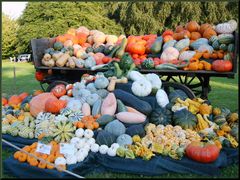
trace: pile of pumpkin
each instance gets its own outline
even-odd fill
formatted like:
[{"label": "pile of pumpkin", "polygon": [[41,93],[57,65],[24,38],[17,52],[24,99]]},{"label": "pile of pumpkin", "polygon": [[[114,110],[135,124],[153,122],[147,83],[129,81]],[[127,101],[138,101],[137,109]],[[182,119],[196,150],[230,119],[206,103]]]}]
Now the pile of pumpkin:
[{"label": "pile of pumpkin", "polygon": [[[162,89],[162,83],[160,78],[155,74],[151,73],[144,75],[137,71],[130,71],[128,74],[128,80],[132,81],[129,92],[118,89],[115,89],[116,83],[122,83],[115,77],[105,77],[104,73],[98,73],[94,76],[85,74],[80,81],[66,86],[62,84],[56,86],[49,92],[41,93],[34,96],[26,96],[27,102],[20,101],[29,105],[28,113],[30,113],[35,126],[34,131],[34,137],[38,138],[39,142],[52,145],[52,149],[50,155],[42,154],[36,151],[37,143],[30,146],[24,147],[26,151],[44,159],[49,162],[59,165],[64,168],[68,165],[83,161],[88,156],[89,152],[105,154],[112,156],[117,156],[133,159],[137,157],[141,157],[145,160],[149,160],[157,154],[169,156],[175,159],[181,159],[185,153],[190,158],[196,158],[191,155],[192,149],[197,148],[204,151],[208,148],[212,148],[216,150],[216,154],[209,159],[203,161],[204,158],[195,160],[202,162],[212,162],[218,157],[220,149],[220,145],[228,144],[235,149],[238,145],[236,137],[238,132],[238,115],[226,109],[220,109],[212,108],[208,102],[198,98],[191,101],[182,90],[174,90],[168,94]],[[21,152],[16,152],[13,156],[21,162],[27,162],[33,166],[52,169],[54,167],[29,156]],[[147,102],[140,99],[139,97],[145,97],[155,93],[156,101],[159,106],[155,109]],[[59,147],[63,143],[70,145],[74,151],[72,154],[66,154],[60,153]],[[17,126],[22,127],[21,119],[9,124],[9,126]],[[12,98],[8,98],[8,104],[4,106],[12,105]],[[208,140],[207,144],[201,146],[202,140]],[[17,101],[13,106],[19,108],[15,105],[21,103]],[[211,115],[214,115],[212,123]]]},{"label": "pile of pumpkin", "polygon": [[59,36],[55,38],[56,41],[53,45],[53,47],[46,50],[42,60],[42,64],[50,67],[55,66],[62,67],[66,66],[72,68],[90,68],[94,70],[98,68],[103,68],[107,64],[113,61],[118,61],[122,57],[124,53],[128,53],[133,59],[135,65],[142,69],[153,69],[155,68],[159,70],[166,69],[179,69],[196,71],[197,70],[214,70],[220,72],[232,71],[232,62],[234,50],[234,37],[233,33],[237,27],[237,23],[234,19],[229,21],[224,23],[220,23],[215,26],[206,23],[200,25],[195,21],[191,21],[184,25],[185,26],[180,25],[176,27],[175,31],[168,29],[163,32],[161,36],[154,34],[135,36],[132,35],[127,38],[123,35],[118,37],[114,35],[106,35],[102,32],[95,30],[90,30],[82,26],[77,29],[70,28],[67,33]]}]

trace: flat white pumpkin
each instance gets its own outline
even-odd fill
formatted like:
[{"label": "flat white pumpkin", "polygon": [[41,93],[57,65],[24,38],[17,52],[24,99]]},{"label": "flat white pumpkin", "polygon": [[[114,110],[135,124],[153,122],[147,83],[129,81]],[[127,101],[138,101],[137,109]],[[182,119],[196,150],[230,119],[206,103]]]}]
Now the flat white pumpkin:
[{"label": "flat white pumpkin", "polygon": [[160,89],[162,85],[162,82],[158,75],[157,75],[153,73],[150,73],[145,76],[148,81],[152,84],[152,88]]},{"label": "flat white pumpkin", "polygon": [[143,97],[147,96],[151,93],[152,89],[152,85],[148,80],[140,79],[142,80],[138,80],[134,82],[133,83],[131,89],[134,95],[141,97]]}]

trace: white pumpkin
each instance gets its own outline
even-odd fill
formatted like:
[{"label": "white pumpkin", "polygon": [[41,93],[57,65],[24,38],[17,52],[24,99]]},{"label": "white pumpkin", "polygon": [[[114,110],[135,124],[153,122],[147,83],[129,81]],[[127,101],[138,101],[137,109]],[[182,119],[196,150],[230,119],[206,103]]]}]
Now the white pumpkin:
[{"label": "white pumpkin", "polygon": [[75,131],[75,135],[80,138],[83,137],[84,133],[84,129],[80,128]]},{"label": "white pumpkin", "polygon": [[70,143],[74,145],[76,147],[78,146],[76,145],[80,142],[80,138],[78,137],[73,137],[70,141]]},{"label": "white pumpkin", "polygon": [[159,89],[157,92],[156,97],[158,105],[163,108],[169,103],[168,95],[167,94],[163,89]]},{"label": "white pumpkin", "polygon": [[106,42],[109,44],[114,44],[118,41],[118,37],[115,35],[107,35],[106,38]]},{"label": "white pumpkin", "polygon": [[147,96],[151,93],[152,89],[152,84],[147,80],[141,79],[143,80],[138,80],[134,82],[133,83],[131,89],[134,95],[141,97],[143,97]]},{"label": "white pumpkin", "polygon": [[85,142],[90,145],[90,146],[95,143],[95,139],[94,138],[90,138]]},{"label": "white pumpkin", "polygon": [[129,77],[127,78],[133,81],[142,80],[140,79],[145,79],[144,75],[137,71],[130,71],[127,76]]},{"label": "white pumpkin", "polygon": [[113,143],[110,148],[113,148],[117,150],[120,146],[118,143]]},{"label": "white pumpkin", "polygon": [[98,152],[99,150],[99,145],[95,143],[91,145],[91,151],[94,152]]},{"label": "white pumpkin", "polygon": [[172,47],[169,47],[165,49],[162,53],[160,59],[166,62],[172,61],[173,60],[178,59],[179,53],[179,52],[176,48]]},{"label": "white pumpkin", "polygon": [[67,108],[71,109],[73,112],[80,111],[81,111],[82,104],[79,100],[75,99],[71,99],[71,101],[70,99],[67,105]]},{"label": "white pumpkin", "polygon": [[106,154],[108,150],[108,146],[106,145],[101,145],[99,148],[99,152],[102,154]]},{"label": "white pumpkin", "polygon": [[92,130],[88,129],[87,128],[84,132],[84,137],[88,138],[92,138],[94,134]]},{"label": "white pumpkin", "polygon": [[76,143],[76,148],[80,149],[84,147],[86,145],[85,140],[81,138],[77,144]]},{"label": "white pumpkin", "polygon": [[56,158],[54,163],[55,163],[56,166],[61,165],[66,165],[66,163],[67,163],[65,158],[63,157],[59,157],[57,158]]},{"label": "white pumpkin", "polygon": [[82,148],[77,152],[81,153],[84,157],[87,157],[88,153],[88,150],[84,148]]},{"label": "white pumpkin", "polygon": [[153,73],[150,73],[146,75],[146,79],[152,84],[152,88],[159,89],[161,88],[162,84],[162,82],[158,75],[157,75]]},{"label": "white pumpkin", "polygon": [[108,155],[113,157],[116,156],[116,151],[118,150],[113,147],[109,147],[111,148],[108,148],[107,153]]},{"label": "white pumpkin", "polygon": [[68,156],[66,159],[66,163],[69,165],[78,163],[77,162],[77,156],[76,158],[73,154],[72,156]]},{"label": "white pumpkin", "polygon": [[237,22],[234,20],[230,20],[230,21],[223,23],[219,23],[221,24],[216,25],[215,30],[218,34],[232,34],[237,28]]},{"label": "white pumpkin", "polygon": [[197,53],[194,51],[183,51],[179,56],[179,60],[182,60],[180,61],[185,60],[189,60]]},{"label": "white pumpkin", "polygon": [[77,161],[80,162],[82,162],[85,158],[85,156],[81,153],[83,152],[77,151],[79,152],[75,153],[76,158],[77,156]]}]

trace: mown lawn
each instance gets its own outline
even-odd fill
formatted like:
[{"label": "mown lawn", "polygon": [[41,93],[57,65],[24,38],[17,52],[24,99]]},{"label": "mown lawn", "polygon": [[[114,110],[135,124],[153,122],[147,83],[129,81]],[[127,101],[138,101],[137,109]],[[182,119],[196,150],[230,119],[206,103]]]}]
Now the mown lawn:
[{"label": "mown lawn", "polygon": [[[24,91],[32,94],[33,90],[40,89],[40,85],[35,79],[34,75],[35,71],[34,66],[30,63],[15,63],[16,71],[16,81],[14,80],[13,75],[13,70],[14,64],[7,61],[2,61],[2,95],[8,97],[13,94],[18,94]],[[211,79],[210,85],[212,86],[212,90],[209,94],[209,100],[212,102],[213,106],[224,107],[228,107],[232,111],[238,110],[238,74],[236,74],[234,79],[223,78],[219,78],[215,77]],[[85,177],[92,178],[94,177],[101,178],[150,178],[149,176],[144,176],[127,174],[113,173],[103,173],[99,174],[90,174]],[[239,175],[239,165],[233,165],[226,168],[223,168],[221,172],[221,178],[237,178]],[[172,174],[168,174],[161,176],[155,176],[151,178],[208,178],[210,177],[196,175],[192,174],[176,174],[170,173]],[[4,160],[13,154],[9,151],[4,150],[2,154],[2,160]],[[12,176],[5,174],[4,175],[5,178],[12,177]]]}]

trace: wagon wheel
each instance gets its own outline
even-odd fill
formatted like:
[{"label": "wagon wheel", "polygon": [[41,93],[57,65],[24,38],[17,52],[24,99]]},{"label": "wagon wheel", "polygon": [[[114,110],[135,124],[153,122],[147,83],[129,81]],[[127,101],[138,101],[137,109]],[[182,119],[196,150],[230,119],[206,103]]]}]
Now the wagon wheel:
[{"label": "wagon wheel", "polygon": [[195,98],[195,94],[193,93],[191,89],[184,85],[179,83],[173,82],[163,82],[163,84],[162,85],[166,93],[169,94],[172,90],[172,89],[174,90],[179,89],[186,93],[186,94],[190,99],[194,99]]},{"label": "wagon wheel", "polygon": [[165,81],[169,82],[173,82],[180,83],[186,86],[191,89],[193,93],[197,96],[199,96],[203,98],[207,98],[207,94],[209,93],[211,89],[209,85],[209,77],[195,76],[191,76],[185,75],[183,76],[179,75],[177,76],[167,76],[166,80]]},{"label": "wagon wheel", "polygon": [[55,81],[51,83],[46,90],[46,92],[50,92],[56,85],[60,84],[64,84],[65,86],[69,84],[68,83],[64,81]]}]

